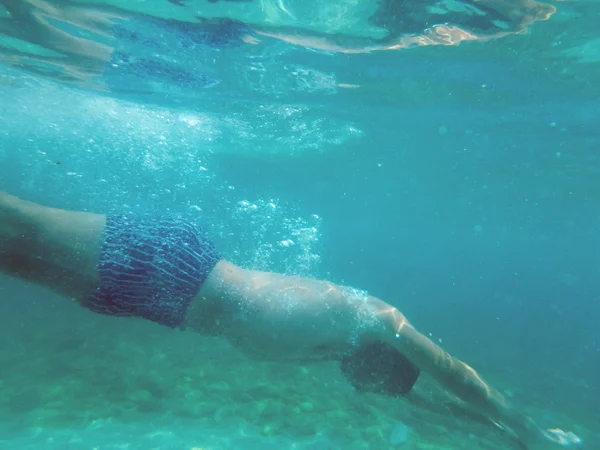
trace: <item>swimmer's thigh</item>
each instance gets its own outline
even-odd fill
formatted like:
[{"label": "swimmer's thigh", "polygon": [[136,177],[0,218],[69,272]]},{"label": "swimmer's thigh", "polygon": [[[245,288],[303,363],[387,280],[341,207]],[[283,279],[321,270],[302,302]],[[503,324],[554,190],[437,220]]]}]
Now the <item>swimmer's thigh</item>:
[{"label": "swimmer's thigh", "polygon": [[0,192],[0,270],[10,275],[38,283],[73,298],[85,298],[98,284],[97,266],[102,246],[102,237],[106,219],[104,215],[64,210],[48,207],[22,200],[4,193]]}]

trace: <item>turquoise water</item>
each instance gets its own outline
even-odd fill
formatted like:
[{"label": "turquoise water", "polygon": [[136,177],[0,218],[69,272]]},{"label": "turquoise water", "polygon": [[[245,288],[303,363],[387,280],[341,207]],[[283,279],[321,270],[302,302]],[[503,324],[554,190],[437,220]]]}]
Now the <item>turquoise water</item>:
[{"label": "turquoise water", "polygon": [[[323,278],[364,289],[398,307],[419,328],[470,365],[545,426],[574,430],[591,450],[599,447],[600,341],[598,202],[600,195],[600,41],[597,35],[598,1],[538,3],[522,0],[468,2],[348,1],[144,1],[0,0],[0,190],[53,207],[102,212],[123,210],[179,213],[204,223],[227,258],[243,266]],[[225,343],[141,321],[98,316],[44,289],[2,275],[0,279],[2,345],[0,349],[0,448],[5,449],[270,449],[389,449],[398,423],[407,425],[406,449],[518,449],[501,431],[447,409],[447,394],[425,376],[414,389],[418,397],[400,400],[353,392],[334,364],[257,363]]]}]

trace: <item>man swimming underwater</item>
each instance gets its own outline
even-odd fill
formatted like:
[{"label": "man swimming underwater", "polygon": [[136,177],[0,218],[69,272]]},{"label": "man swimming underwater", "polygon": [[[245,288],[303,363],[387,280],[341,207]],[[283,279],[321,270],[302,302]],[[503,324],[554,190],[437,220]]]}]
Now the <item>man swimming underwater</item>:
[{"label": "man swimming underwater", "polygon": [[[62,210],[39,205],[0,192],[0,269],[9,274],[47,286],[97,312],[110,315],[142,317],[170,327],[185,327],[201,333],[222,336],[250,354],[259,357],[300,361],[309,359],[340,360],[344,372],[357,387],[364,378],[360,364],[374,364],[374,370],[389,361],[392,377],[385,380],[385,392],[400,394],[409,391],[422,369],[481,415],[511,431],[529,449],[549,449],[581,443],[573,433],[557,430],[544,430],[531,419],[509,404],[501,394],[485,383],[471,367],[453,357],[415,329],[397,309],[378,299],[357,291],[328,282],[243,269],[223,259],[205,233],[193,224],[179,219],[151,217],[113,216]],[[394,380],[401,386],[397,389],[389,385]],[[403,373],[394,374],[395,367]]]}]

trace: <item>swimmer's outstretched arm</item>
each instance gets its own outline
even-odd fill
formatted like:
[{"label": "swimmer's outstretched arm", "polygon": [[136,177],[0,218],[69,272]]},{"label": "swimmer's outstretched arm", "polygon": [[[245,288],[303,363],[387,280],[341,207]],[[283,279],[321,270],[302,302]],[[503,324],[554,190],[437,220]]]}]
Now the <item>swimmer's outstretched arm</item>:
[{"label": "swimmer's outstretched arm", "polygon": [[332,353],[347,351],[351,342],[384,342],[395,348],[479,413],[511,430],[528,449],[546,449],[580,442],[576,436],[559,430],[545,431],[530,418],[511,405],[499,392],[487,384],[472,368],[452,356],[414,328],[397,309],[378,299],[355,290],[338,286],[328,282],[263,272],[245,270],[221,260],[200,292],[207,299],[216,295],[228,311],[224,333],[246,347],[258,346],[260,351],[287,355],[301,358],[319,351]]},{"label": "swimmer's outstretched arm", "polygon": [[[473,368],[448,353],[417,330],[396,310],[388,306],[384,311],[387,333],[382,339],[400,351],[422,370],[427,372],[448,389],[481,414],[512,431],[518,440],[525,444],[528,449],[546,449],[582,443],[571,431],[566,433],[559,429],[545,430],[519,409],[508,402],[506,398],[482,379]],[[373,299],[375,303],[385,304],[377,299]]]}]

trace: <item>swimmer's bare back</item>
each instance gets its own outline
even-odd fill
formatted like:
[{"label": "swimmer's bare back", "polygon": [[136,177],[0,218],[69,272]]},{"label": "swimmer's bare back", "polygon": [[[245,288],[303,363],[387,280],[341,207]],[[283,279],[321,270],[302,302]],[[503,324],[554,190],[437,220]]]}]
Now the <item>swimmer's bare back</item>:
[{"label": "swimmer's bare back", "polygon": [[[0,271],[46,286],[95,310],[114,315],[138,315],[171,326],[181,326],[201,333],[222,336],[250,354],[263,358],[304,361],[310,359],[338,359],[358,344],[381,343],[395,349],[482,415],[507,428],[529,449],[549,449],[581,443],[577,436],[557,430],[544,430],[514,407],[497,391],[484,382],[474,369],[453,357],[415,329],[397,309],[382,301],[356,290],[317,280],[243,269],[223,259],[205,236],[195,232],[193,227],[181,222],[162,222],[162,231],[154,231],[151,223],[82,212],[67,211],[43,206],[0,192]],[[121,297],[105,293],[122,290],[124,299],[137,295],[130,289],[140,281],[122,273],[117,278],[125,280],[124,284],[106,286],[105,272],[134,265],[136,277],[141,268],[151,273],[147,285],[171,294],[169,309],[150,307],[138,308],[141,296],[135,297],[135,303],[122,303]],[[169,278],[179,280],[181,285],[163,286],[155,275],[170,270]],[[148,256],[151,252],[162,257],[159,266]],[[171,235],[171,228],[177,228],[177,233]],[[106,279],[115,279],[110,272]]]}]

